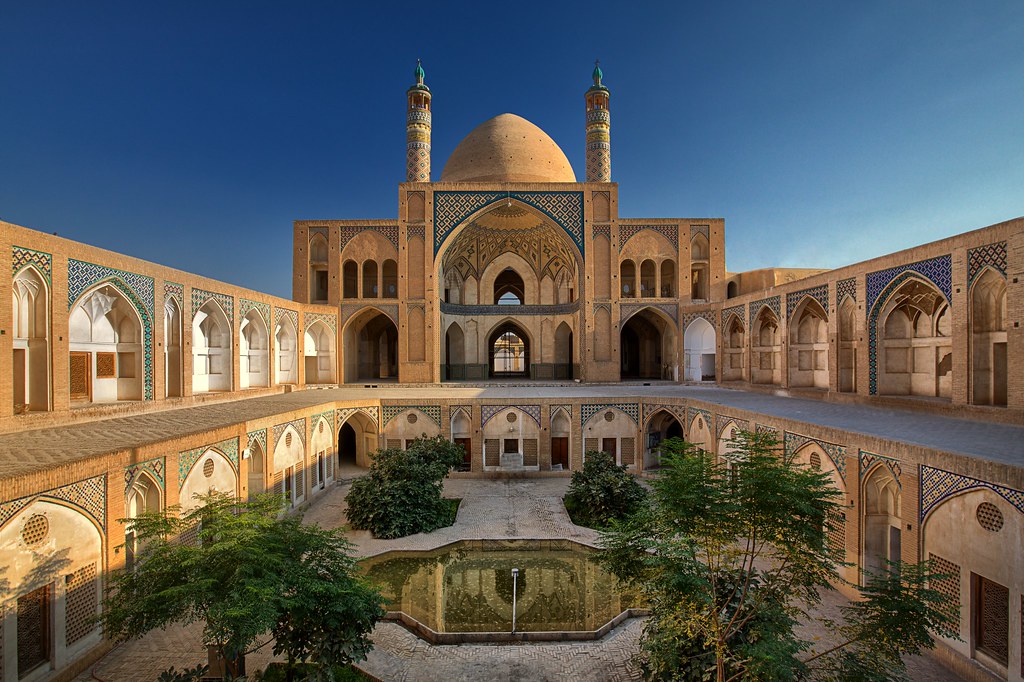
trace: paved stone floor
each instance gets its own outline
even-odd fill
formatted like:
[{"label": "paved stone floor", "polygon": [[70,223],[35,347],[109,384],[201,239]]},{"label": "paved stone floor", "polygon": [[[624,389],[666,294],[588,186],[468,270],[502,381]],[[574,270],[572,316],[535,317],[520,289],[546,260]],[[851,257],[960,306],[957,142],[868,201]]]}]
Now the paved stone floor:
[{"label": "paved stone floor", "polygon": [[[607,681],[640,679],[639,671],[630,659],[637,650],[643,620],[631,619],[598,641],[573,643],[540,643],[516,645],[432,645],[420,640],[399,625],[387,622],[378,625],[372,635],[375,647],[361,667],[381,680],[432,681],[456,682],[465,680],[538,681],[556,680]],[[560,501],[569,481],[564,478],[504,480],[464,479],[446,481],[445,496],[463,498],[454,527],[394,540],[379,540],[360,530],[348,533],[359,556],[367,556],[394,549],[429,549],[460,539],[524,538],[569,538],[592,545],[597,539],[595,532],[571,524]],[[206,659],[200,640],[201,626],[193,625],[154,633],[115,649],[76,681],[130,682],[156,679],[159,672],[173,665],[180,669]],[[327,527],[341,527],[345,521],[344,497],[350,486],[341,484],[324,493],[308,510],[305,519]],[[909,658],[908,667],[912,680],[927,682],[959,679],[930,657]],[[835,618],[844,600],[838,594],[828,593],[822,606],[823,614]],[[261,651],[247,658],[250,671],[264,667],[270,659],[269,651]],[[826,645],[829,636],[819,628],[806,626],[802,635]]]}]

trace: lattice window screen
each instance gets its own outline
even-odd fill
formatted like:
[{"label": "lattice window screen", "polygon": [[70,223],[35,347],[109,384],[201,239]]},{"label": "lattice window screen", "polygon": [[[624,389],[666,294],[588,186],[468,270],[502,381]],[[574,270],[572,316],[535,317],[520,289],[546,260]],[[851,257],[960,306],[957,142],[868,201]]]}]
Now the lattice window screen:
[{"label": "lattice window screen", "polygon": [[300,465],[296,468],[295,475],[295,495],[296,499],[303,497],[305,494],[305,469]]},{"label": "lattice window screen", "polygon": [[981,625],[977,647],[1004,666],[1008,664],[1009,634],[1009,591],[1007,587],[980,577],[979,593]]},{"label": "lattice window screen", "polygon": [[281,472],[275,472],[273,478],[273,492],[277,495],[282,497],[284,496],[283,473]]},{"label": "lattice window screen", "polygon": [[89,392],[90,379],[89,375],[90,371],[89,358],[89,354],[79,353],[72,353],[70,356],[69,379],[69,389],[71,397],[77,397],[88,396]]},{"label": "lattice window screen", "polygon": [[599,439],[595,438],[585,438],[585,452],[598,451],[600,450]]},{"label": "lattice window screen", "polygon": [[485,466],[500,466],[500,439],[485,439]]},{"label": "lattice window screen", "polygon": [[621,461],[622,465],[631,466],[635,464],[635,439],[632,437],[623,437],[621,440]]},{"label": "lattice window screen", "polygon": [[841,561],[845,555],[846,535],[846,517],[844,513],[837,510],[834,510],[829,513],[826,532],[828,542],[830,547]]},{"label": "lattice window screen", "polygon": [[335,465],[336,455],[328,455],[326,463],[326,476],[329,481],[333,480],[335,476]]},{"label": "lattice window screen", "polygon": [[66,645],[71,645],[95,631],[97,624],[92,620],[97,613],[98,595],[96,563],[80,568],[66,577]]},{"label": "lattice window screen", "polygon": [[536,466],[539,464],[538,459],[538,439],[523,439],[523,452],[524,458],[523,462],[524,466]]},{"label": "lattice window screen", "polygon": [[942,579],[931,581],[931,587],[945,596],[950,600],[947,607],[958,623],[960,614],[960,567],[940,556],[929,553],[929,559],[932,563],[932,573],[948,576]]},{"label": "lattice window screen", "polygon": [[95,355],[96,369],[96,378],[112,378],[116,377],[116,354],[107,352],[97,352]]},{"label": "lattice window screen", "polygon": [[17,603],[17,639],[16,643],[17,659],[18,670],[30,670],[47,661],[50,655],[49,615],[51,585],[46,585],[18,598]]},{"label": "lattice window screen", "polygon": [[388,438],[386,441],[386,445],[387,449],[402,449],[402,439],[394,439]]}]

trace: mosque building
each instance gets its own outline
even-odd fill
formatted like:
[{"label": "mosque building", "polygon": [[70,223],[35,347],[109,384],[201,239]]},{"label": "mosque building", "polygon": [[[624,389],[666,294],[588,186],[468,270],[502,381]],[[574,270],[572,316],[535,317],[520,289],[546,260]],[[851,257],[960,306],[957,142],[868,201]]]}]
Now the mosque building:
[{"label": "mosque building", "polygon": [[640,475],[658,467],[658,442],[678,435],[722,456],[737,429],[772,433],[795,460],[827,471],[844,498],[844,522],[829,536],[850,562],[841,575],[853,583],[888,559],[933,560],[949,577],[936,585],[960,610],[959,640],[942,641],[938,654],[961,673],[983,668],[1003,679],[1024,680],[1024,372],[1024,219],[1019,218],[834,270],[767,269],[741,273],[726,270],[724,218],[632,218],[619,216],[619,185],[612,181],[611,93],[598,66],[584,95],[585,178],[578,178],[561,148],[540,127],[510,112],[488,119],[467,135],[436,174],[431,159],[432,95],[419,64],[407,93],[406,178],[398,187],[397,218],[374,220],[303,220],[293,223],[293,296],[279,298],[0,221],[0,249],[12,259],[0,286],[10,305],[0,307],[0,568],[0,680],[70,680],[110,647],[95,624],[106,573],[131,563],[136,544],[121,519],[180,503],[213,489],[241,496],[276,489],[295,508],[309,503],[340,478],[339,465],[366,467],[378,447],[403,447],[420,435],[444,435],[466,448],[465,476],[565,475],[580,468],[586,451],[604,450]]}]

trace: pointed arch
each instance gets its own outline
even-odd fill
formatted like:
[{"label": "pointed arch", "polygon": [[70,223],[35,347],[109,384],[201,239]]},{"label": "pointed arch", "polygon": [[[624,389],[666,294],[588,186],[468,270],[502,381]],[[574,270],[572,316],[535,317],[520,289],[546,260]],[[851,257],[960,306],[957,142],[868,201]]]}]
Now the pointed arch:
[{"label": "pointed arch", "polygon": [[621,378],[660,379],[675,380],[678,372],[678,360],[676,323],[662,311],[653,307],[645,307],[630,313],[625,320],[620,321],[620,374]]},{"label": "pointed arch", "polygon": [[872,340],[877,345],[876,362],[871,368],[876,381],[875,392],[882,395],[911,395],[950,398],[952,391],[952,323],[949,303],[944,294],[930,281],[909,271],[893,282],[875,305],[869,325]]},{"label": "pointed arch", "polygon": [[1008,382],[1007,326],[1007,291],[1006,276],[989,265],[973,281],[970,292],[970,308],[969,312],[970,332],[969,337],[971,360],[971,396],[973,404],[1007,406]]},{"label": "pointed arch", "polygon": [[723,325],[724,332],[723,345],[723,379],[729,381],[742,381],[745,377],[745,369],[747,353],[745,325],[737,314],[731,313],[727,317]]},{"label": "pointed arch", "polygon": [[465,334],[462,328],[457,322],[453,322],[447,329],[445,337],[445,379],[449,380],[466,378]]},{"label": "pointed arch", "polygon": [[51,297],[48,282],[41,272],[29,264],[18,272],[12,283],[13,309],[12,341],[13,355],[12,369],[14,414],[32,411],[47,411],[51,409],[50,380],[50,321]]},{"label": "pointed arch", "polygon": [[867,472],[861,485],[862,507],[862,526],[863,530],[862,551],[863,555],[862,566],[865,572],[878,572],[883,570],[887,561],[896,561],[901,559],[902,506],[902,493],[900,482],[894,477],[890,468],[879,462]]},{"label": "pointed arch", "polygon": [[144,318],[140,310],[117,284],[119,280],[107,280],[86,290],[73,305],[69,313],[70,390],[72,400],[97,403],[127,400],[142,400],[144,396],[145,357],[149,332],[148,315]]},{"label": "pointed arch", "polygon": [[201,504],[199,497],[215,492],[238,496],[238,477],[233,463],[224,453],[215,448],[208,448],[195,462],[182,482],[179,497],[182,513],[193,510]]},{"label": "pointed arch", "polygon": [[572,379],[575,374],[573,366],[574,360],[574,335],[571,327],[566,321],[562,321],[555,329],[554,338],[555,379]]},{"label": "pointed arch", "polygon": [[716,353],[717,341],[714,327],[704,317],[696,317],[686,328],[684,335],[684,380],[696,382],[715,380]]},{"label": "pointed arch", "polygon": [[250,497],[265,492],[266,488],[267,460],[267,454],[262,442],[256,438],[249,440],[247,463],[247,483],[248,493]]},{"label": "pointed arch", "polygon": [[305,384],[336,384],[336,372],[335,335],[333,330],[322,320],[317,320],[306,327],[303,346],[305,377]]},{"label": "pointed arch", "polygon": [[767,306],[763,306],[758,312],[753,322],[751,330],[751,358],[750,381],[754,383],[781,385],[781,343],[778,316]]},{"label": "pointed arch", "polygon": [[193,393],[202,393],[233,390],[232,364],[232,328],[225,311],[215,299],[211,298],[200,306],[194,315],[192,323],[193,367]]},{"label": "pointed arch", "polygon": [[644,458],[644,469],[660,465],[661,459],[661,445],[662,441],[673,438],[684,438],[683,424],[679,417],[665,408],[660,408],[648,417],[645,431]]},{"label": "pointed arch", "polygon": [[277,324],[275,332],[275,384],[298,384],[297,333],[295,326],[288,315],[281,315]]},{"label": "pointed arch", "polygon": [[711,424],[708,417],[703,414],[699,413],[691,417],[688,430],[687,440],[706,452],[713,453],[715,450],[715,442],[711,430]]},{"label": "pointed arch", "polygon": [[337,447],[339,467],[369,467],[372,453],[378,449],[379,436],[376,424],[363,411],[355,410],[349,414],[339,426]]},{"label": "pointed arch", "polygon": [[269,333],[266,321],[258,310],[253,308],[241,319],[239,332],[240,350],[240,385],[242,389],[253,387],[269,387]]},{"label": "pointed arch", "polygon": [[838,387],[840,392],[857,392],[857,350],[856,301],[848,295],[843,297],[839,305],[838,314]]},{"label": "pointed arch", "polygon": [[182,353],[183,319],[180,305],[174,296],[168,296],[164,305],[164,365],[165,397],[179,397],[183,396],[182,387],[183,372]]},{"label": "pointed arch", "polygon": [[489,374],[492,378],[497,377],[528,377],[531,373],[531,349],[533,345],[531,337],[527,329],[516,321],[509,317],[493,326],[487,337],[488,341],[488,362]]},{"label": "pointed arch", "polygon": [[373,307],[368,307],[361,310],[345,322],[342,335],[343,340],[344,380],[347,384],[365,380],[393,380],[399,377],[398,360],[398,328],[392,318],[380,309]]},{"label": "pointed arch", "polygon": [[829,389],[828,352],[828,316],[820,302],[810,296],[804,296],[793,310],[789,322],[789,384],[793,387],[810,387],[822,389]]}]

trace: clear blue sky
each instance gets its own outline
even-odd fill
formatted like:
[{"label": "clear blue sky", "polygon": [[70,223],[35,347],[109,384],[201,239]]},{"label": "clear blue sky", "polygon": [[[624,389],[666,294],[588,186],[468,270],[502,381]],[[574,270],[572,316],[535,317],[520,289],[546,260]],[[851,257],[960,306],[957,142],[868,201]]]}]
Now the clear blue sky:
[{"label": "clear blue sky", "polygon": [[626,217],[725,217],[728,267],[732,272],[766,266],[833,267],[1024,215],[1024,3],[1019,0],[834,2],[492,3],[204,2],[35,2],[0,0],[0,218],[270,293],[290,296],[292,219],[396,218],[397,184],[404,179],[404,94],[419,56],[434,94],[433,163],[435,180],[456,143],[481,121],[508,110],[544,128],[566,152],[578,176],[583,177],[583,100],[594,58],[599,57],[612,93],[613,179],[620,183],[620,214]]}]

